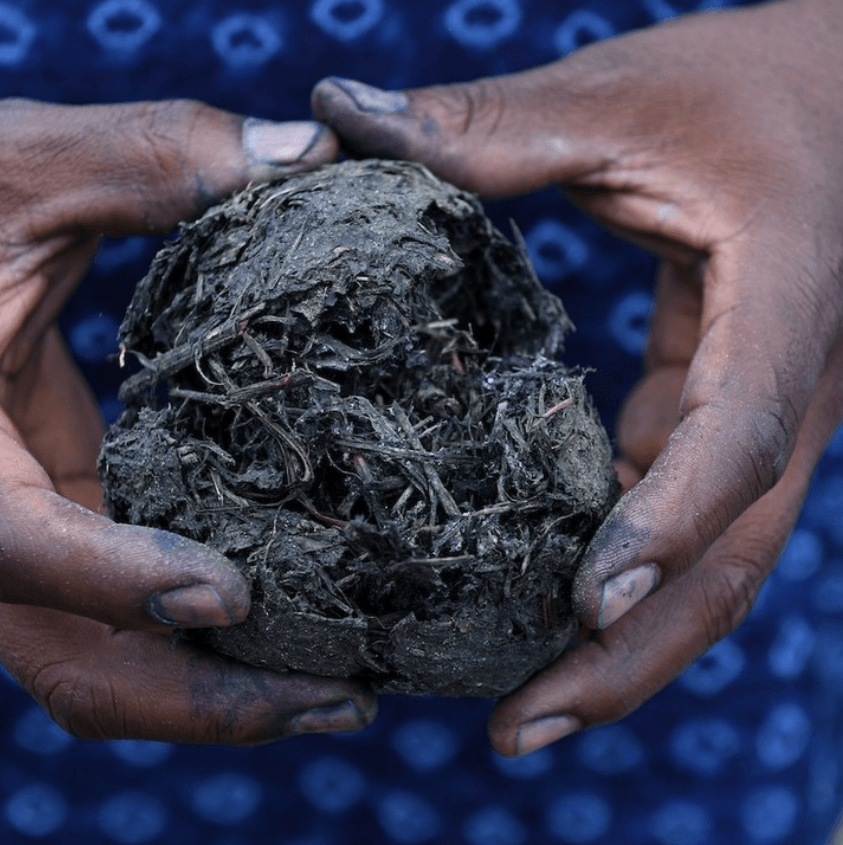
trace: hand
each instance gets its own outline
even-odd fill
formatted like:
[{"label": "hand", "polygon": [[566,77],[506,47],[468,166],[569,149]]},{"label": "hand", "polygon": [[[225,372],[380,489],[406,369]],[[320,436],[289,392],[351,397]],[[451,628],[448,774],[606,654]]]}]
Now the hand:
[{"label": "hand", "polygon": [[64,107],[19,100],[0,101],[0,194],[4,211],[0,229],[0,642],[0,660],[59,724],[77,736],[92,738],[134,737],[187,742],[257,743],[301,732],[358,729],[374,716],[374,697],[360,685],[296,675],[282,676],[231,663],[183,646],[167,646],[172,628],[229,625],[243,620],[249,611],[249,586],[231,563],[213,550],[163,531],[115,524],[99,513],[102,497],[95,466],[102,430],[95,403],[64,348],[53,321],[95,254],[99,236],[164,231],[247,182],[306,168],[334,157],[335,136],[315,123],[274,124],[240,117],[189,101],[91,107]]},{"label": "hand", "polygon": [[629,398],[618,425],[622,477],[631,488],[595,536],[573,586],[576,611],[595,635],[497,706],[490,719],[491,742],[504,754],[526,753],[574,731],[620,718],[651,696],[744,619],[795,522],[812,470],[843,413],[843,289],[843,102],[837,82],[843,69],[843,10],[834,0],[790,0],[746,9],[695,15],[588,47],[555,64],[516,75],[406,92],[384,92],[350,80],[325,79],[314,92],[314,114],[334,128],[350,153],[419,159],[440,175],[484,196],[508,196],[558,183],[572,201],[614,230],[654,251],[663,260],[646,358],[647,375]]}]

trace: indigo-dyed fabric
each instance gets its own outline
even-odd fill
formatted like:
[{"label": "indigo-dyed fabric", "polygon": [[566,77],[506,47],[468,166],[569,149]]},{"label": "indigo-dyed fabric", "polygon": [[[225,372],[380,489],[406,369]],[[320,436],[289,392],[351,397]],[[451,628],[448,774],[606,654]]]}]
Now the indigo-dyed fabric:
[{"label": "indigo-dyed fabric", "polygon": [[[646,706],[622,723],[586,732],[519,760],[500,759],[489,750],[483,725],[490,703],[478,701],[384,698],[377,723],[354,737],[305,737],[258,749],[193,747],[129,741],[100,743],[76,741],[59,730],[4,674],[0,680],[0,842],[75,845],[166,843],[214,845],[544,845],[738,845],[822,845],[843,799],[840,777],[843,741],[843,437],[839,434],[821,465],[794,536],[749,620]],[[310,88],[323,74],[350,76],[385,87],[413,86],[507,72],[550,61],[584,43],[693,9],[723,4],[682,0],[121,0],[3,0],[0,4],[0,93],[71,104],[190,96],[242,113],[277,119],[306,117]],[[491,207],[497,222],[518,221],[542,279],[562,295],[579,329],[569,344],[571,362],[597,368],[588,381],[608,424],[639,373],[655,264],[648,256],[608,236],[550,192]],[[153,238],[106,242],[88,278],[67,309],[62,322],[73,351],[94,386],[107,419],[117,415],[118,369],[107,360],[133,283],[142,275],[158,244]]]}]

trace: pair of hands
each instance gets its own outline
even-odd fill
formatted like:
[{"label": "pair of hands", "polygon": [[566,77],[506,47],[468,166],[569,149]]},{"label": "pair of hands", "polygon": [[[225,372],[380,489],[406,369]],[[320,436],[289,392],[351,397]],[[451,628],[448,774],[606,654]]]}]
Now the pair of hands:
[{"label": "pair of hands", "polygon": [[[643,380],[627,400],[618,425],[619,471],[628,492],[597,534],[578,574],[574,596],[581,619],[596,634],[495,707],[489,725],[493,745],[504,754],[524,754],[574,731],[620,718],[650,697],[744,618],[793,526],[814,467],[843,414],[843,100],[839,95],[843,14],[835,0],[785,0],[752,8],[690,17],[585,48],[558,63],[517,75],[407,92],[384,92],[349,80],[327,79],[314,91],[314,109],[352,154],[415,158],[453,182],[486,196],[506,196],[558,184],[572,201],[609,227],[651,249],[662,258]],[[0,111],[7,215],[0,230],[0,459],[4,468],[0,488],[0,655],[10,670],[59,723],[81,736],[131,736],[185,741],[262,742],[298,732],[360,728],[375,715],[371,693],[351,683],[265,673],[165,644],[169,627],[233,623],[249,612],[245,585],[230,565],[206,548],[151,530],[113,525],[96,513],[100,495],[93,466],[101,430],[90,396],[67,358],[52,321],[91,258],[98,235],[164,230],[251,179],[271,177],[326,161],[336,153],[336,136],[311,124],[264,124],[189,103],[67,109],[13,101]]]}]

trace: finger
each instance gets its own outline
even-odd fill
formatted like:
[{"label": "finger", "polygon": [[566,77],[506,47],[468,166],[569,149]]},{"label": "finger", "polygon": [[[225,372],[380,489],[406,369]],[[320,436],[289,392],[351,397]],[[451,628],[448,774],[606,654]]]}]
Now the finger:
[{"label": "finger", "polygon": [[[513,75],[482,79],[469,83],[402,91],[383,91],[353,80],[330,78],[318,83],[311,98],[314,114],[337,132],[346,151],[353,155],[416,160],[428,166],[436,175],[488,198],[515,196],[557,184],[571,200],[614,231],[670,260],[692,261],[707,250],[713,240],[735,230],[729,213],[699,217],[703,203],[690,200],[691,193],[709,199],[710,188],[702,174],[713,171],[722,182],[721,167],[686,149],[667,149],[690,135],[692,127],[682,124],[687,115],[675,102],[684,102],[696,80],[683,77],[684,59],[667,56],[663,70],[648,66],[647,35],[636,33],[594,50],[587,49],[560,62]],[[704,139],[720,130],[703,130],[701,112],[694,110],[693,136]],[[677,196],[675,185],[683,184],[683,192]]]},{"label": "finger", "polygon": [[222,555],[205,546],[163,530],[118,524],[59,495],[42,467],[26,449],[22,437],[5,414],[0,414],[0,463],[5,468],[0,483],[0,602],[45,606],[78,614],[122,627],[161,630],[171,626],[188,627],[225,626],[244,620],[250,605],[249,586],[233,564]]},{"label": "finger", "polygon": [[[96,466],[102,425],[92,399],[53,326],[20,362],[20,344],[8,350],[3,364],[14,367],[0,376],[5,413],[0,418],[0,461],[5,469],[0,484],[0,597],[2,601],[55,607],[123,627],[161,630],[171,626],[196,627],[232,624],[246,617],[250,603],[248,586],[233,564],[211,549],[164,531],[116,525],[93,511],[101,507],[101,491]],[[77,507],[63,495],[88,507]]]},{"label": "finger", "polygon": [[[182,627],[230,624],[245,618],[249,605],[245,584],[230,562],[203,546],[163,532],[134,529],[127,531],[82,510],[72,520],[67,507],[57,543],[65,546],[64,555],[51,554],[30,537],[27,550],[19,552],[20,542],[7,544],[7,564],[0,563],[4,583],[0,591],[3,600],[56,607],[129,628],[156,628],[176,624]],[[102,489],[96,467],[103,424],[89,391],[66,351],[55,328],[48,333],[38,355],[22,370],[8,399],[9,414],[14,416],[30,458],[39,463],[57,493],[94,511],[102,507]],[[92,559],[87,545],[77,546],[78,538],[89,532],[96,551]],[[43,535],[54,533],[52,524],[40,529],[40,542],[50,543]],[[61,498],[50,497],[53,509],[62,509]],[[12,516],[6,516],[11,531],[16,530]],[[49,487],[43,486],[40,494],[49,496]],[[8,512],[20,511],[20,502]]]},{"label": "finger", "polygon": [[574,599],[582,620],[589,627],[606,628],[655,588],[686,571],[743,510],[773,486],[785,468],[809,396],[814,392],[836,329],[837,306],[825,298],[822,285],[768,246],[762,254],[754,249],[717,255],[710,259],[699,345],[685,379],[679,409],[680,422],[645,478],[621,500],[594,537],[575,580]]},{"label": "finger", "polygon": [[104,426],[93,395],[69,355],[56,329],[52,328],[45,336],[38,355],[30,357],[28,365],[11,384],[3,403],[11,421],[20,433],[27,450],[45,471],[57,493],[95,512],[102,508],[102,488],[97,471],[97,460]]},{"label": "finger", "polygon": [[[711,555],[680,579],[674,580],[638,604],[614,624],[580,645],[497,706],[490,718],[489,729],[492,746],[507,756],[526,754],[575,732],[621,719],[660,691],[708,648],[740,622],[765,577],[773,567],[785,537],[775,544],[761,509],[754,520],[748,510],[712,550]],[[779,524],[786,519],[795,519],[796,513],[784,517],[779,510],[766,514]],[[709,615],[714,607],[721,617],[714,619]]]},{"label": "finger", "polygon": [[621,492],[626,493],[640,481],[644,474],[631,462],[621,458],[616,460],[614,464],[615,471],[620,485]]},{"label": "finger", "polygon": [[570,73],[568,64],[560,62],[540,69],[468,83],[404,91],[384,91],[357,81],[332,77],[321,81],[313,91],[312,104],[314,114],[337,131],[346,149],[354,155],[414,159],[428,165],[437,174],[462,187],[489,196],[503,196],[523,193],[603,168],[615,145],[603,132],[596,132],[591,112],[597,112],[607,96],[606,88],[590,84],[588,76]]},{"label": "finger", "polygon": [[374,719],[377,708],[375,696],[362,684],[298,674],[283,675],[238,664],[183,644],[172,646],[166,637],[144,632],[116,631],[98,623],[48,609],[0,606],[0,638],[5,665],[55,721],[74,736],[87,739],[135,738],[190,743],[259,744],[302,733],[360,730]]},{"label": "finger", "polygon": [[504,755],[525,754],[575,731],[620,719],[657,693],[715,642],[735,630],[748,612],[765,578],[774,566],[799,511],[815,464],[843,414],[843,396],[838,388],[843,374],[843,355],[840,345],[802,427],[794,453],[780,482],[734,522],[728,531],[711,547],[699,565],[644,600],[612,626],[576,648],[515,693],[499,702],[490,719],[489,729],[493,745]]},{"label": "finger", "polygon": [[617,430],[618,448],[625,461],[642,476],[648,471],[662,450],[669,437],[680,422],[680,399],[687,372],[684,367],[666,367],[654,371],[644,376],[626,399],[618,417]]},{"label": "finger", "polygon": [[645,365],[648,371],[676,367],[688,369],[699,345],[702,314],[706,264],[702,261],[695,261],[689,264],[680,264],[666,260],[660,266],[656,282],[653,312],[650,320],[648,338],[645,354]]},{"label": "finger", "polygon": [[330,160],[337,152],[336,138],[324,127],[312,122],[277,123],[233,114],[193,101],[175,100],[108,106],[58,106],[25,101],[0,104],[0,119],[6,143],[3,155],[11,165],[0,185],[27,212],[4,223],[11,239],[29,242],[64,231],[94,231],[113,235],[167,230],[181,220],[195,215],[213,201],[253,181],[275,178]]},{"label": "finger", "polygon": [[640,476],[647,472],[662,450],[670,435],[680,423],[680,404],[687,373],[698,344],[702,297],[702,282],[699,265],[681,266],[665,261],[659,272],[645,358],[646,374],[626,398],[617,421],[617,437],[619,449],[624,462],[634,468]]}]

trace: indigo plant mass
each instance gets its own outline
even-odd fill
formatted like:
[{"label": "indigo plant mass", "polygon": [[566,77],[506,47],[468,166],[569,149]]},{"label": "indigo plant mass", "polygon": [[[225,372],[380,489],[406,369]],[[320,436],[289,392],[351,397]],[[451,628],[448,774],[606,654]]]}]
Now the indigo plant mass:
[{"label": "indigo plant mass", "polygon": [[252,584],[253,610],[241,625],[189,635],[215,650],[253,665],[367,679],[380,691],[494,697],[510,691],[560,654],[576,628],[569,601],[571,579],[585,546],[617,497],[610,443],[583,385],[582,375],[559,362],[569,321],[560,301],[538,283],[522,245],[514,245],[492,226],[476,198],[440,181],[417,164],[367,161],[338,164],[242,192],[181,229],[157,256],[147,277],[139,284],[120,331],[121,349],[143,365],[122,387],[127,409],[105,438],[101,461],[110,512],[118,520],[163,527],[209,544],[236,561]]}]

